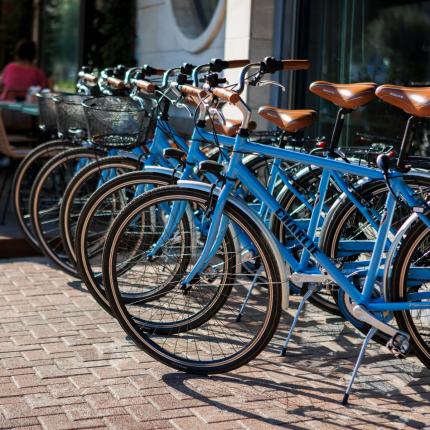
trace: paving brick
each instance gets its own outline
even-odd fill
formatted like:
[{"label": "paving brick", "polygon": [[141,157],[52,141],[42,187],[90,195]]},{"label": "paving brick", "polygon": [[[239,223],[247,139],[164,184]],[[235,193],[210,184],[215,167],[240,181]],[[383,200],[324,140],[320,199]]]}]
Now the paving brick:
[{"label": "paving brick", "polygon": [[106,417],[104,421],[105,421],[108,427],[113,430],[141,430],[164,429],[175,428],[168,420],[153,420],[145,422],[139,422],[129,415],[120,416]]},{"label": "paving brick", "polygon": [[52,384],[64,383],[67,379],[64,377],[44,379],[41,379],[37,374],[33,373],[21,375],[16,375],[11,378],[18,388],[36,387],[45,385]]},{"label": "paving brick", "polygon": [[62,407],[63,410],[69,418],[71,420],[78,420],[94,418],[102,418],[110,416],[122,416],[127,414],[127,413],[124,407],[115,407],[103,409],[94,409],[86,403],[76,404],[66,405]]},{"label": "paving brick", "polygon": [[60,368],[56,365],[51,365],[35,366],[35,370],[38,376],[43,379],[46,378],[52,378],[56,377],[76,375],[83,374],[87,374],[88,370],[84,368],[69,369],[65,370]]},{"label": "paving brick", "polygon": [[178,430],[186,430],[202,428],[209,430],[220,430],[241,429],[245,428],[241,422],[236,421],[222,422],[218,422],[214,424],[210,424],[206,423],[194,415],[189,417],[177,418],[170,420],[170,423]]},{"label": "paving brick", "polygon": [[111,386],[109,386],[109,389],[115,398],[120,399],[126,399],[131,397],[135,397],[139,396],[139,391],[130,383],[128,384],[119,384]]},{"label": "paving brick", "polygon": [[53,359],[52,358],[45,350],[41,349],[37,350],[25,351],[22,354],[24,358],[28,361],[49,360]]},{"label": "paving brick", "polygon": [[83,429],[87,429],[105,427],[103,420],[99,418],[83,420],[75,421],[70,421],[66,414],[61,414],[57,415],[52,415],[38,418],[44,430],[66,430]]},{"label": "paving brick", "polygon": [[39,420],[35,417],[21,417],[14,419],[8,419],[0,416],[0,429],[30,429],[39,427]]},{"label": "paving brick", "polygon": [[[46,391],[46,388],[42,386],[38,386],[25,388],[21,388],[17,387],[14,383],[7,383],[2,385],[0,391],[0,398],[6,398],[11,397],[19,396],[20,397],[26,394],[38,393],[42,393]],[[0,399],[0,404],[4,401]]]},{"label": "paving brick", "polygon": [[51,394],[47,393],[41,393],[39,394],[32,394],[24,396],[24,400],[28,403],[31,408],[43,408],[53,406],[58,406],[77,403],[83,403],[84,399],[80,396],[68,397],[54,398]]},{"label": "paving brick", "polygon": [[57,406],[47,407],[40,409],[35,409],[30,407],[27,403],[20,399],[20,401],[15,403],[10,404],[2,405],[0,407],[2,413],[6,419],[10,420],[18,418],[31,417],[35,417],[45,415],[50,415],[57,414],[62,412],[61,408]]},{"label": "paving brick", "polygon": [[134,405],[126,407],[126,409],[132,417],[139,421],[145,422],[150,421],[167,420],[187,416],[191,416],[194,414],[188,409],[179,409],[160,411],[152,405],[148,404],[142,405]]},{"label": "paving brick", "polygon": [[163,395],[156,395],[150,396],[149,401],[160,411],[177,409],[197,407],[198,406],[203,406],[207,403],[197,399],[187,399],[179,400],[170,394],[165,394]]},{"label": "paving brick", "polygon": [[[375,343],[370,346],[351,397],[350,408],[341,407],[339,403],[357,354],[361,339],[348,324],[335,317],[328,317],[309,304],[305,306],[303,317],[293,337],[287,357],[280,359],[277,355],[295,310],[283,316],[279,329],[268,349],[249,365],[228,374],[208,378],[187,375],[168,368],[156,362],[127,339],[120,326],[84,292],[68,285],[77,281],[47,265],[43,259],[36,258],[17,262],[0,261],[0,428],[78,429],[83,428],[142,429],[265,429],[285,428],[304,429],[370,429],[425,428],[430,425],[429,371],[413,358],[403,361],[395,360]],[[292,308],[297,307],[298,299],[292,295]]]}]

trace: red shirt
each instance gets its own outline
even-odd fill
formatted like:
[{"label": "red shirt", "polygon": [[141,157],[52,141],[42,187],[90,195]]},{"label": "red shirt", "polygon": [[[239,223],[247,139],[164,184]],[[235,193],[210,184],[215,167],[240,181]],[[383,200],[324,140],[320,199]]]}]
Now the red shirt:
[{"label": "red shirt", "polygon": [[7,94],[8,91],[21,90],[27,91],[30,86],[39,86],[43,88],[48,87],[48,82],[44,72],[40,69],[34,66],[28,66],[15,63],[9,63],[4,69],[1,77],[3,84],[3,91],[0,97],[0,99],[13,98],[13,96],[9,97]]}]

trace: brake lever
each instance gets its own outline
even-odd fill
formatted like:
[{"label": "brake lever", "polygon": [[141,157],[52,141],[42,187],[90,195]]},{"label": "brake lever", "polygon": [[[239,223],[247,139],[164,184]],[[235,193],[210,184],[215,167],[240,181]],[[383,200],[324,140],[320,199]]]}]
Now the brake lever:
[{"label": "brake lever", "polygon": [[216,114],[221,121],[222,124],[225,125],[226,125],[226,120],[224,114],[217,108],[210,108],[209,111],[210,114]]},{"label": "brake lever", "polygon": [[281,88],[281,89],[284,93],[286,90],[285,86],[281,84],[278,82],[271,80],[260,80],[256,85],[258,86],[273,85]]},{"label": "brake lever", "polygon": [[159,94],[160,96],[160,97],[157,102],[158,103],[160,103],[163,99],[167,99],[171,104],[174,104],[175,100],[170,99],[167,95],[167,92],[172,89],[171,88],[167,88],[164,92],[159,89],[156,89],[154,93],[155,94]]},{"label": "brake lever", "polygon": [[187,111],[190,117],[193,117],[193,114],[190,109],[186,104],[179,101],[178,100],[175,104],[176,107],[181,108],[185,108]]},{"label": "brake lever", "polygon": [[[191,111],[188,106],[180,101],[182,98],[182,93],[178,90],[176,86],[172,85],[163,93],[160,94],[162,94],[162,98],[165,98],[170,101],[170,103],[178,108],[182,108],[186,109],[190,117],[193,117],[193,113]],[[167,96],[167,91],[171,91],[174,95],[178,97],[176,100],[174,100]]]}]

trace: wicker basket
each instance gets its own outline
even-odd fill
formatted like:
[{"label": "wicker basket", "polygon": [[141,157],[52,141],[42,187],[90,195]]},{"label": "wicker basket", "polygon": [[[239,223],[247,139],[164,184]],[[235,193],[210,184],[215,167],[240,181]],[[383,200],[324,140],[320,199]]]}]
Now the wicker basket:
[{"label": "wicker basket", "polygon": [[149,123],[149,118],[145,109],[137,101],[125,96],[103,96],[87,99],[82,103],[87,121],[89,137],[92,142],[96,145],[111,148],[126,149],[135,147],[143,143],[145,136],[145,131]]},{"label": "wicker basket", "polygon": [[39,127],[44,133],[55,136],[57,132],[57,114],[54,99],[54,97],[62,95],[58,93],[47,91],[43,91],[36,94],[37,99],[39,108]]},{"label": "wicker basket", "polygon": [[60,137],[71,137],[78,132],[87,131],[86,121],[82,102],[89,97],[85,95],[72,94],[74,95],[63,95],[55,96],[54,99],[57,115],[57,121],[58,133]]}]

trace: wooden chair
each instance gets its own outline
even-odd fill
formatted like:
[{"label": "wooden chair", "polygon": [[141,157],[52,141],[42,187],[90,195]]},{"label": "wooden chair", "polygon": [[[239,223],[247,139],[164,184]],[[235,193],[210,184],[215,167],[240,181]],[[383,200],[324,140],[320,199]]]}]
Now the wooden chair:
[{"label": "wooden chair", "polygon": [[[0,219],[0,225],[4,225],[5,223],[6,216],[10,201],[12,189],[13,173],[17,161],[23,158],[32,150],[31,143],[35,144],[36,140],[20,135],[8,135],[6,131],[3,119],[2,111],[0,109],[0,153],[11,160],[10,164],[4,168],[2,182],[0,188],[0,200],[2,199],[5,192],[7,192],[5,204]],[[20,147],[15,146],[14,144],[21,144]]]},{"label": "wooden chair", "polygon": [[[4,110],[2,116],[3,122],[5,127],[8,132],[17,133],[26,133],[32,130],[34,126],[34,118],[31,117],[20,112],[14,111]],[[2,99],[6,101],[17,102],[25,102],[27,98],[28,91],[23,89],[9,89],[2,94]]]}]

